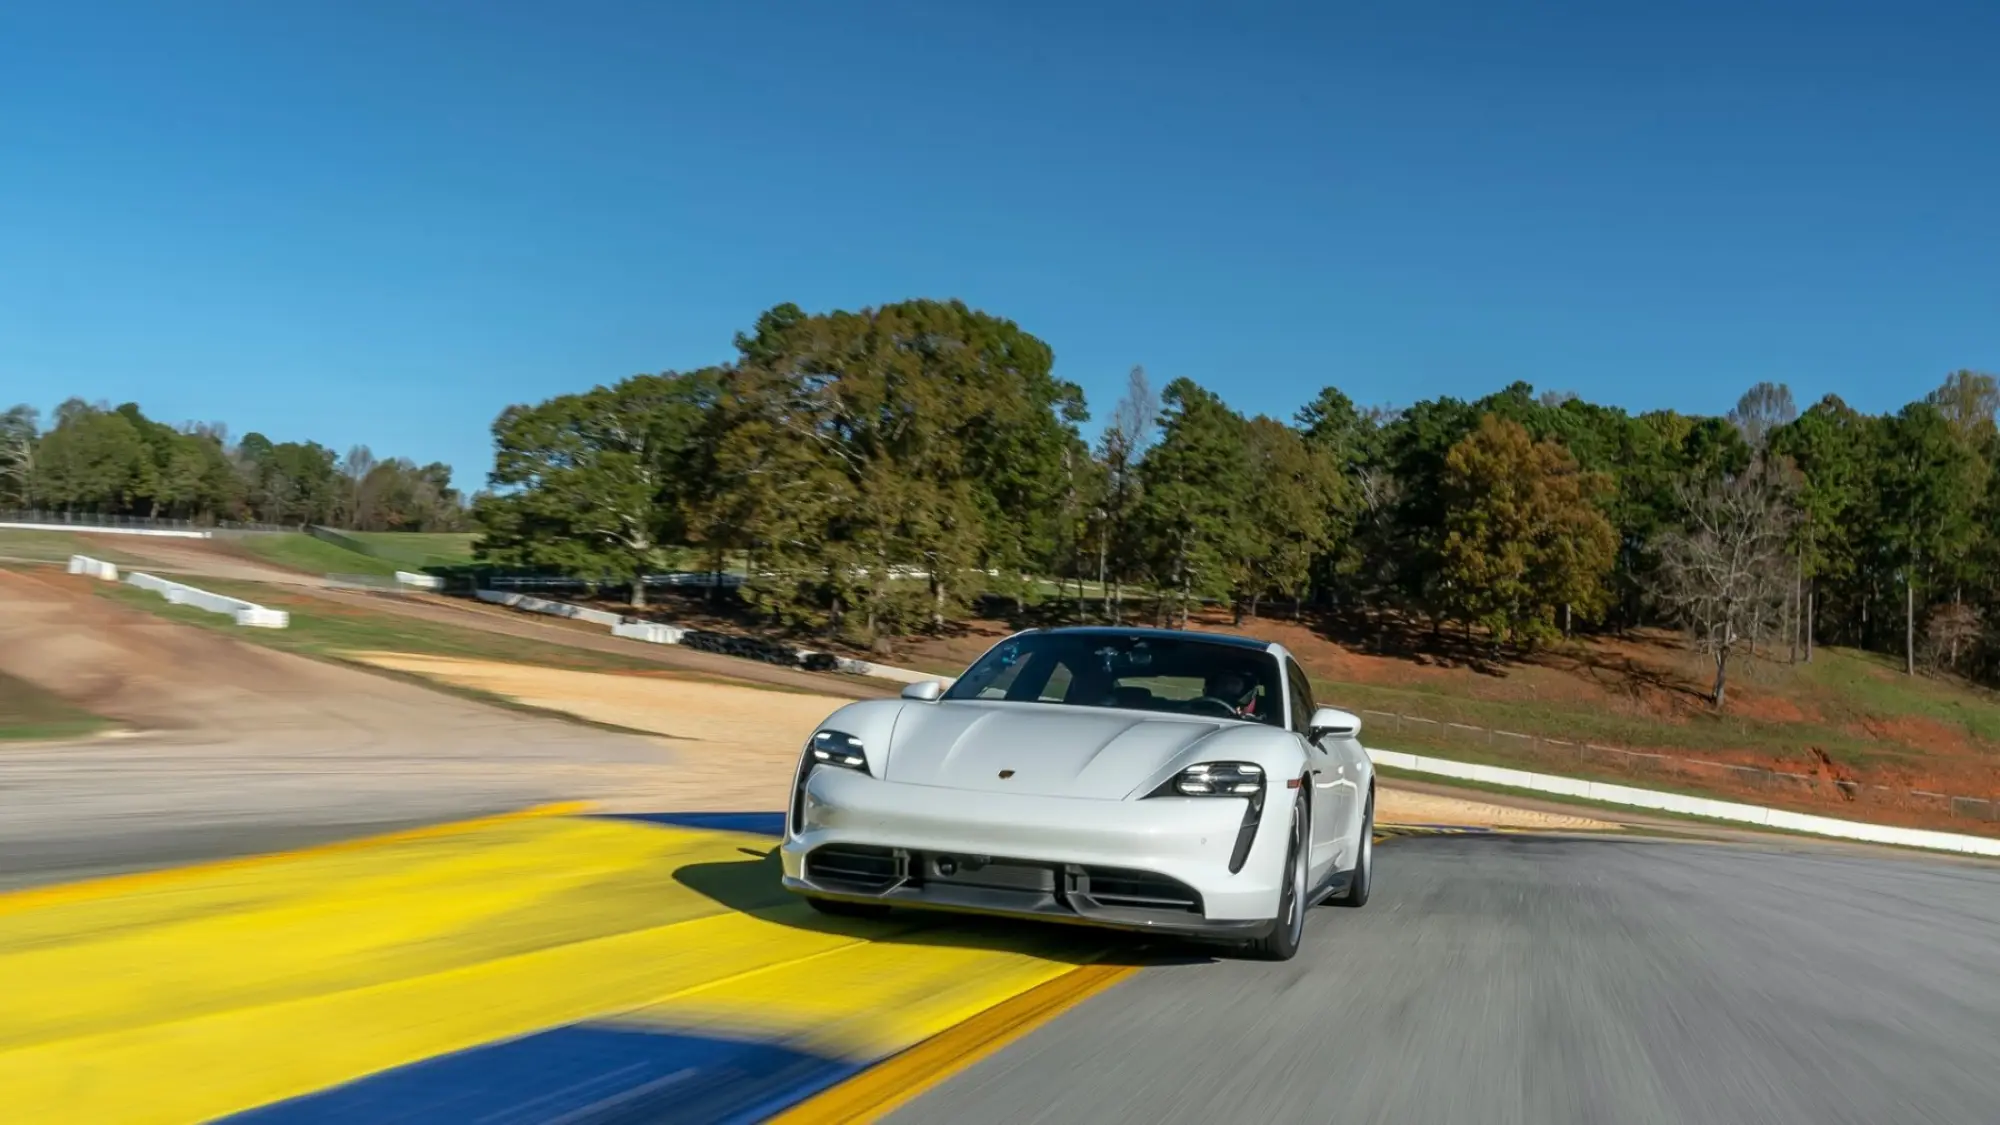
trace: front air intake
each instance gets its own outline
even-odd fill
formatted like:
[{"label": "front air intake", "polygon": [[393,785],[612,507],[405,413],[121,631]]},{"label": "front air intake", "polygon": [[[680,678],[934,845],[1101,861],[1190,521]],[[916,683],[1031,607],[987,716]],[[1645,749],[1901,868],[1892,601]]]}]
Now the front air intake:
[{"label": "front air intake", "polygon": [[1081,894],[1099,906],[1107,908],[1201,913],[1200,895],[1185,884],[1165,876],[1139,871],[1092,866],[1081,868],[1080,877],[1072,878],[1072,893]]},{"label": "front air intake", "polygon": [[813,850],[804,859],[804,874],[808,880],[830,890],[849,890],[864,893],[882,893],[905,881],[908,873],[908,856],[890,848],[851,844],[827,844]]}]

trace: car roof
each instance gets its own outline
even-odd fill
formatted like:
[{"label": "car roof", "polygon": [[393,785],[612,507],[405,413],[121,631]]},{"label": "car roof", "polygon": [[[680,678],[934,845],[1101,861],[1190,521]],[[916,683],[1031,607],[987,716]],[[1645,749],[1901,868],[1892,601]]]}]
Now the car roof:
[{"label": "car roof", "polygon": [[1030,632],[1048,634],[1167,639],[1203,642],[1270,653],[1282,656],[1289,655],[1283,647],[1275,643],[1239,635],[1170,629],[1130,626],[1059,626],[1035,629]]}]

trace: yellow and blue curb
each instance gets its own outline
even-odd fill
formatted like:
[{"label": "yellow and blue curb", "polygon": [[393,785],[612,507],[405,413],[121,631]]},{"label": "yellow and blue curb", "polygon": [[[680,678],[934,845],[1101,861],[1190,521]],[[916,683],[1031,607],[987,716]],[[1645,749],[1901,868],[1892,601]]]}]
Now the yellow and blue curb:
[{"label": "yellow and blue curb", "polygon": [[8,1122],[277,1125],[329,1122],[487,1123],[656,1121],[827,1123],[868,1120],[1135,970],[1133,940],[1063,927],[990,924],[915,914],[868,921],[821,917],[779,887],[773,843],[780,814],[597,816],[558,806],[317,848],[0,895],[0,1079]]},{"label": "yellow and blue curb", "polygon": [[778,887],[771,838],[752,820],[554,816],[496,818],[345,846],[0,896],[0,1084],[10,1122],[611,1121],[633,1119],[760,1121],[945,1031],[1096,960],[1110,947],[1102,936],[1056,928],[946,924],[924,917],[875,921],[822,918]]}]

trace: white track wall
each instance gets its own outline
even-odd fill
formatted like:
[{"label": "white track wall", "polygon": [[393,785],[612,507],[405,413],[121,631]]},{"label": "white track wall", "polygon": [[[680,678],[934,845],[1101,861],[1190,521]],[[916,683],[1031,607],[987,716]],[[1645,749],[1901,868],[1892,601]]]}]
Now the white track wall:
[{"label": "white track wall", "polygon": [[0,529],[49,531],[85,534],[129,535],[171,538],[207,539],[212,538],[212,532],[202,530],[149,529],[77,524],[13,522],[0,522]]},{"label": "white track wall", "polygon": [[1683,795],[1370,748],[1368,752],[1376,764],[1413,772],[1586,799],[1609,804],[1676,813],[1838,838],[1968,854],[2000,857],[2000,839],[1897,827],[1811,815],[1765,807]]},{"label": "white track wall", "polygon": [[71,555],[68,566],[68,573],[87,575],[106,581],[116,582],[119,577],[118,568],[113,564],[81,555]]},{"label": "white track wall", "polygon": [[264,628],[288,628],[290,615],[285,611],[275,610],[244,600],[213,593],[142,572],[134,572],[125,576],[125,581],[129,584],[161,594],[170,603],[191,606],[212,612],[229,615],[240,626]]},{"label": "white track wall", "polygon": [[[474,595],[480,600],[524,611],[564,617],[607,626],[614,636],[657,644],[681,644],[689,630],[671,624],[652,622],[625,622],[619,614],[507,591],[480,589]],[[953,682],[953,678],[859,660],[839,659],[837,668],[842,672],[906,683],[938,681],[947,686]],[[816,652],[801,652],[801,657],[818,656]]]}]

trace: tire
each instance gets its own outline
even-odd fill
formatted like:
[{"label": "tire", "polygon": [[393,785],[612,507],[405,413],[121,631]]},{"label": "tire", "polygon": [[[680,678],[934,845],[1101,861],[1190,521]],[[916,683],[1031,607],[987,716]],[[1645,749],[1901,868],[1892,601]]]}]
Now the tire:
[{"label": "tire", "polygon": [[1373,852],[1374,847],[1373,828],[1375,794],[1371,787],[1365,809],[1359,844],[1360,856],[1347,890],[1329,900],[1334,905],[1352,908],[1364,907],[1368,901],[1372,887]]},{"label": "tire", "polygon": [[1302,797],[1295,805],[1277,918],[1271,934],[1248,943],[1246,952],[1255,959],[1280,962],[1290,960],[1297,954],[1302,942],[1306,908],[1306,843],[1309,839],[1308,807]]},{"label": "tire", "polygon": [[887,916],[890,910],[885,904],[861,903],[815,897],[807,897],[807,904],[817,912],[830,916],[848,918],[881,918]]}]

